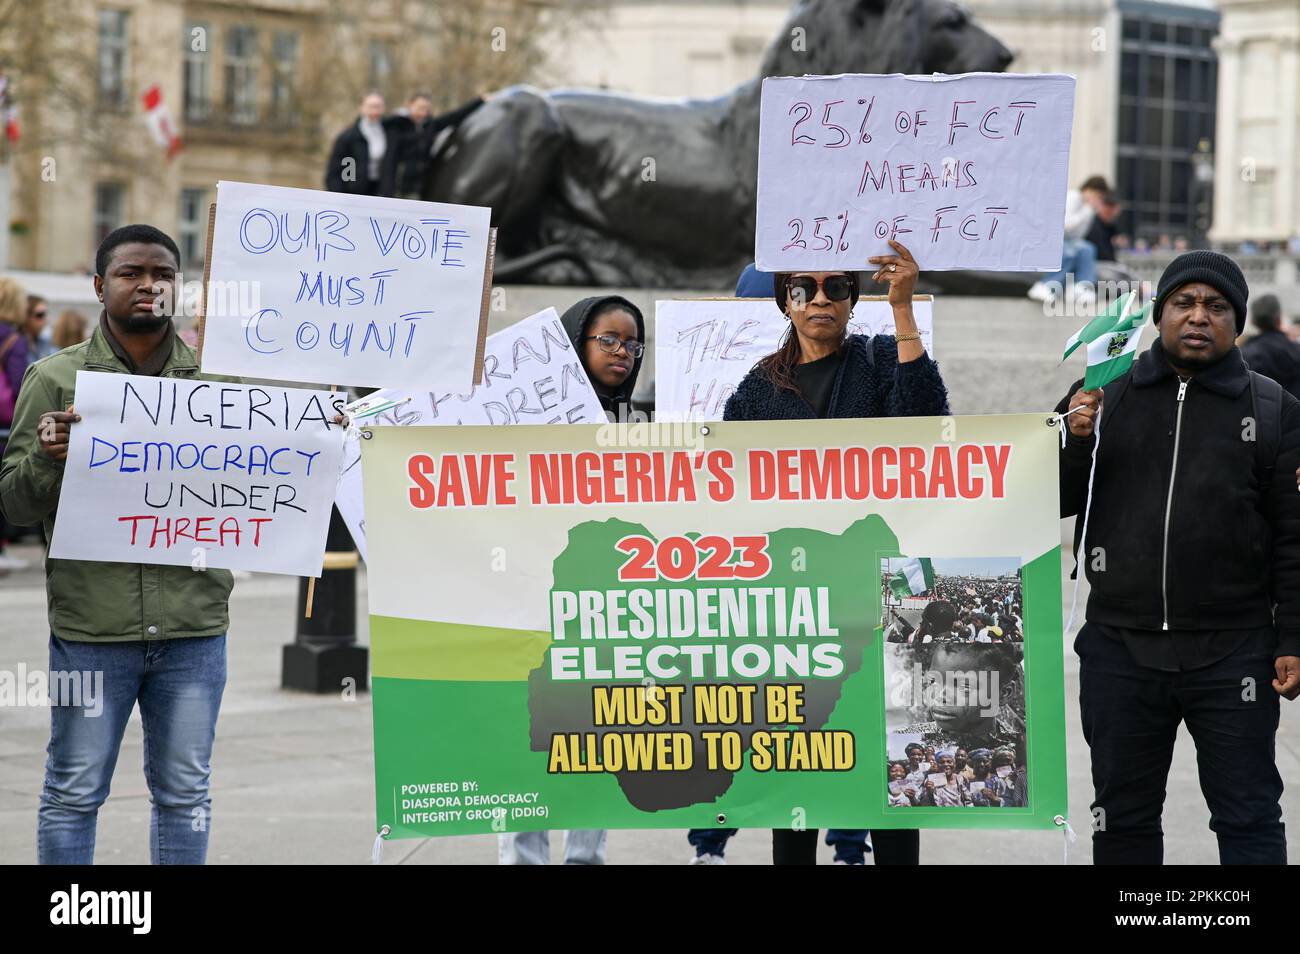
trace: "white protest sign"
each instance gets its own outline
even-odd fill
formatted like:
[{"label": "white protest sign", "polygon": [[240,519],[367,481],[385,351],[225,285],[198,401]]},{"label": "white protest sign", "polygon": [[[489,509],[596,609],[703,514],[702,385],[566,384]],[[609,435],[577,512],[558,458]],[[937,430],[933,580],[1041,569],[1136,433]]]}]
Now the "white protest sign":
[{"label": "white protest sign", "polygon": [[[433,391],[404,392],[388,389],[375,392],[348,408],[359,426],[560,424],[564,423],[599,423],[608,421],[580,359],[554,308],[547,308],[489,337],[486,342],[483,383],[462,394],[439,386]],[[344,448],[344,462],[335,502],[364,560],[366,548],[360,437],[350,434]],[[366,416],[367,410],[394,405],[373,416]]]},{"label": "white protest sign", "polygon": [[434,379],[462,391],[473,385],[484,295],[490,209],[219,181],[201,361],[204,372],[283,380],[375,387],[415,387]]},{"label": "white protest sign", "polygon": [[[721,421],[726,400],[760,359],[776,351],[790,324],[771,298],[668,300],[656,301],[655,352],[655,385],[656,421]],[[847,326],[850,334],[894,334],[893,313],[885,297],[860,298]],[[933,357],[933,317],[931,296],[914,297],[913,310],[926,352]]]},{"label": "white protest sign", "polygon": [[75,407],[82,420],[73,425],[50,551],[53,558],[225,568],[309,576],[320,575],[331,507],[341,460],[344,431],[332,422],[344,396],[325,391],[183,379],[77,371]]},{"label": "white protest sign", "polygon": [[762,83],[755,260],[761,271],[865,269],[868,257],[894,253],[886,240],[894,238],[909,249],[923,271],[951,269],[1054,271],[1060,267],[1075,82],[1069,75],[974,74],[923,76],[856,74],[827,77],[770,77]]}]

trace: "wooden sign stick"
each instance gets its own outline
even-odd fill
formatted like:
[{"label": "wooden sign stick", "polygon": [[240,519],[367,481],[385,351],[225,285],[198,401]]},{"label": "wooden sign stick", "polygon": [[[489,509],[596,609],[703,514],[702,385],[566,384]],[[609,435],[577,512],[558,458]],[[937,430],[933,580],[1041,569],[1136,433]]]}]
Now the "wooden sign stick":
[{"label": "wooden sign stick", "polygon": [[201,368],[205,336],[206,322],[206,299],[210,276],[212,261],[212,250],[215,226],[216,203],[212,202],[209,207],[209,212],[207,234],[207,247],[206,251],[198,319],[196,355]]}]

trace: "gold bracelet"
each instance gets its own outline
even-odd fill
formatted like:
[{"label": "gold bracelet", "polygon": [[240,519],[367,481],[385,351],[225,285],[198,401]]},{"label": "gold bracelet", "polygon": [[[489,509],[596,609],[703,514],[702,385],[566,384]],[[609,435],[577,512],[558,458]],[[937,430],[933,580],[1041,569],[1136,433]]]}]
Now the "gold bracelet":
[{"label": "gold bracelet", "polygon": [[895,333],[896,342],[920,340],[921,337],[919,333],[911,333],[899,334]]}]

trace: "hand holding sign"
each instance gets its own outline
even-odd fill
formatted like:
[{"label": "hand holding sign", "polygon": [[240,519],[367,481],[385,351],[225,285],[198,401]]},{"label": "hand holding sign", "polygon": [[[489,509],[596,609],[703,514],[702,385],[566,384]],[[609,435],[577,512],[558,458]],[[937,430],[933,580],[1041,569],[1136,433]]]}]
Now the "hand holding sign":
[{"label": "hand holding sign", "polygon": [[47,412],[41,416],[38,426],[38,437],[41,450],[57,462],[66,460],[69,445],[71,424],[81,420],[81,416],[75,413],[75,409],[71,405],[67,412]]},{"label": "hand holding sign", "polygon": [[891,239],[888,243],[896,254],[873,256],[868,259],[868,263],[879,266],[878,270],[873,276],[874,281],[887,283],[889,287],[888,300],[891,306],[910,304],[919,275],[919,269],[910,251],[898,241]]},{"label": "hand holding sign", "polygon": [[983,74],[952,76],[865,75],[769,77],[762,84],[755,259],[760,271],[829,270],[849,268],[874,253],[884,253],[887,241],[903,239],[926,269],[969,268],[1050,271],[1060,266],[1074,83],[1072,76]]}]

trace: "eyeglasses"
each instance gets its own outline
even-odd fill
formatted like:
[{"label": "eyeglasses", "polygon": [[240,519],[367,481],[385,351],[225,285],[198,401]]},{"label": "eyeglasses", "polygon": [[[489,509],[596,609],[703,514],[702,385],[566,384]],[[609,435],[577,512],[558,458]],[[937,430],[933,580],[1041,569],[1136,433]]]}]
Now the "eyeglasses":
[{"label": "eyeglasses", "polygon": [[610,334],[600,334],[602,335],[586,336],[582,340],[595,340],[601,350],[615,355],[621,348],[626,350],[629,356],[635,359],[640,358],[644,351],[644,346],[641,342],[634,340],[624,340]]},{"label": "eyeglasses", "polygon": [[843,274],[833,274],[820,281],[812,276],[800,276],[788,278],[786,282],[786,294],[799,302],[809,302],[815,298],[820,287],[830,301],[843,301],[849,299],[856,289],[856,282],[851,276]]}]

